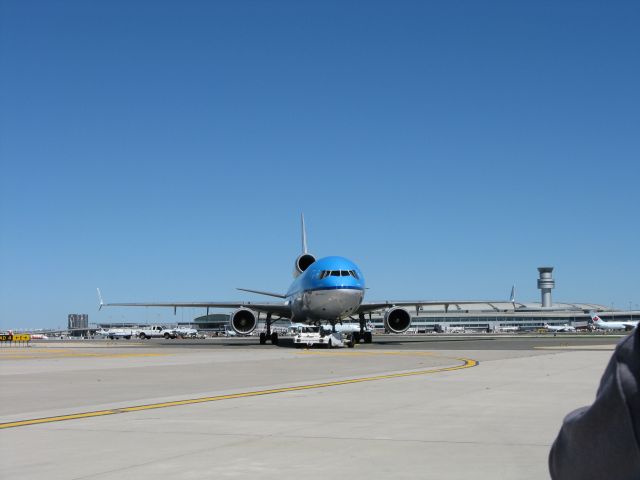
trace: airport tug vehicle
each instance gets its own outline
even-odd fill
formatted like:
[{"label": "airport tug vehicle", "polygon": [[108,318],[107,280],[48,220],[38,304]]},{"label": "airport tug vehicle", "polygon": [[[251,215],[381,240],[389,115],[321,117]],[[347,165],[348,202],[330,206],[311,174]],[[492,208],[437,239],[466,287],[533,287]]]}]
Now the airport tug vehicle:
[{"label": "airport tug vehicle", "polygon": [[298,348],[318,346],[324,346],[327,348],[346,347],[353,348],[356,343],[354,333],[345,333],[338,331],[333,331],[322,326],[305,326],[298,329],[298,333],[294,337],[294,345]]}]

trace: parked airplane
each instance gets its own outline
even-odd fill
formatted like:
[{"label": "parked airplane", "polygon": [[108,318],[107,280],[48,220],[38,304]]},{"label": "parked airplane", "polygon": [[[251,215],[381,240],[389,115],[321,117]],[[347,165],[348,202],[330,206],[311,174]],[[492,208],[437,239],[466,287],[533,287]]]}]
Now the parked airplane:
[{"label": "parked airplane", "polygon": [[260,313],[266,314],[266,331],[260,334],[260,343],[264,344],[268,339],[274,344],[278,343],[277,332],[271,332],[271,324],[281,319],[312,325],[329,324],[333,328],[344,319],[357,315],[359,320],[360,337],[365,339],[365,314],[377,311],[384,311],[384,329],[390,333],[402,333],[408,330],[411,324],[411,315],[406,307],[414,307],[417,315],[420,306],[443,305],[446,312],[450,305],[460,305],[486,303],[504,303],[505,301],[488,300],[476,301],[464,300],[364,302],[365,282],[362,272],[358,266],[350,260],[339,256],[331,256],[318,259],[308,252],[304,216],[302,216],[302,252],[295,261],[293,274],[295,279],[286,293],[278,293],[242,288],[237,290],[283,299],[283,303],[236,302],[188,302],[104,303],[98,288],[99,308],[110,306],[131,307],[173,307],[175,312],[178,307],[199,307],[208,308],[232,308],[236,309],[230,314],[230,325],[235,332],[242,335],[247,335],[253,332],[257,326]]},{"label": "parked airplane", "polygon": [[593,325],[598,328],[604,330],[624,330],[626,331],[631,330],[638,325],[638,321],[629,321],[625,322],[611,321],[603,321],[593,310],[590,314],[591,320]]},{"label": "parked airplane", "polygon": [[520,330],[520,327],[516,326],[498,325],[500,326],[495,327],[494,330],[496,332],[508,333],[517,332]]},{"label": "parked airplane", "polygon": [[550,325],[546,323],[544,323],[544,328],[549,331],[554,332],[574,332],[576,331],[575,327],[567,325],[567,324],[557,326],[555,325]]},{"label": "parked airplane", "polygon": [[32,334],[34,333],[30,334],[32,340],[46,340],[50,338],[45,334],[40,334],[42,333],[36,334]]}]

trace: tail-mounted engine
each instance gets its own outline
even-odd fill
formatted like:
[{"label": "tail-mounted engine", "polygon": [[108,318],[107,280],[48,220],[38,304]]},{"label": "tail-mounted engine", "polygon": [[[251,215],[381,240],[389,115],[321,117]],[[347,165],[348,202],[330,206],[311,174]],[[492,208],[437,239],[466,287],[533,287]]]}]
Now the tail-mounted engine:
[{"label": "tail-mounted engine", "polygon": [[231,313],[230,318],[230,323],[233,330],[237,333],[243,335],[248,335],[256,328],[257,324],[257,319],[256,315],[252,310],[241,308]]},{"label": "tail-mounted engine", "polygon": [[386,311],[384,315],[384,328],[387,333],[402,333],[408,330],[411,324],[411,314],[406,310],[399,307],[395,307]]},{"label": "tail-mounted engine", "polygon": [[293,273],[294,277],[299,276],[303,272],[312,264],[317,260],[313,255],[307,253],[303,253],[296,259]]}]

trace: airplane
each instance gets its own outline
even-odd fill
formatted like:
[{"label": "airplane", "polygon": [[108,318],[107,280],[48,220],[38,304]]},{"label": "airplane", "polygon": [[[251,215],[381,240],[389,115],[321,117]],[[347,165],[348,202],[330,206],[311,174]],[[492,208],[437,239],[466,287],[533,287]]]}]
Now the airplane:
[{"label": "airplane", "polygon": [[512,332],[516,332],[520,330],[520,327],[516,326],[505,326],[501,325],[496,328],[496,331],[505,333]]},{"label": "airplane", "polygon": [[576,331],[575,327],[567,325],[567,324],[557,326],[555,325],[550,325],[546,323],[543,324],[544,328],[549,331],[554,332],[574,332]]},{"label": "airplane", "polygon": [[33,333],[29,335],[31,335],[31,339],[34,340],[46,340],[50,338],[45,334],[40,333],[36,334],[33,334]]},{"label": "airplane", "polygon": [[334,332],[338,323],[357,315],[359,323],[359,337],[364,339],[365,343],[372,343],[371,331],[365,331],[365,314],[384,311],[384,328],[387,333],[402,334],[411,327],[411,315],[407,308],[414,307],[417,315],[421,306],[442,305],[447,312],[450,305],[460,305],[488,303],[504,303],[504,300],[437,300],[364,302],[365,279],[359,267],[349,259],[339,256],[330,256],[318,259],[308,251],[304,215],[301,215],[302,251],[295,260],[293,274],[294,280],[285,294],[244,288],[238,290],[281,299],[279,303],[272,302],[268,303],[241,301],[222,302],[208,301],[184,302],[105,303],[98,288],[99,309],[106,307],[172,307],[175,313],[178,307],[207,308],[207,315],[210,308],[225,308],[234,309],[230,315],[230,325],[234,332],[240,335],[249,335],[256,329],[260,314],[266,314],[266,330],[260,333],[260,345],[270,341],[273,345],[278,345],[278,333],[271,330],[272,323],[284,319],[308,325],[329,324]]},{"label": "airplane", "polygon": [[638,325],[638,321],[616,322],[618,321],[604,321],[593,311],[591,311],[590,314],[592,324],[596,327],[603,330],[621,330],[628,331],[633,329]]}]

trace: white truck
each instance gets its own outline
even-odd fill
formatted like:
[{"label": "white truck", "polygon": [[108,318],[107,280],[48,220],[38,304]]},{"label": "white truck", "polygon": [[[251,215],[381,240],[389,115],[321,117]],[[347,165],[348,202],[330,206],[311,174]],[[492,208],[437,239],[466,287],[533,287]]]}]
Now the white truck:
[{"label": "white truck", "polygon": [[175,329],[165,327],[157,325],[153,325],[145,328],[140,329],[138,332],[138,338],[143,339],[158,338],[173,339],[177,338],[178,334],[176,333]]},{"label": "white truck", "polygon": [[294,337],[294,345],[298,348],[318,346],[325,346],[328,348],[345,347],[353,348],[355,344],[354,333],[345,333],[338,331],[334,332],[321,326],[303,326],[298,328],[296,335]]}]

